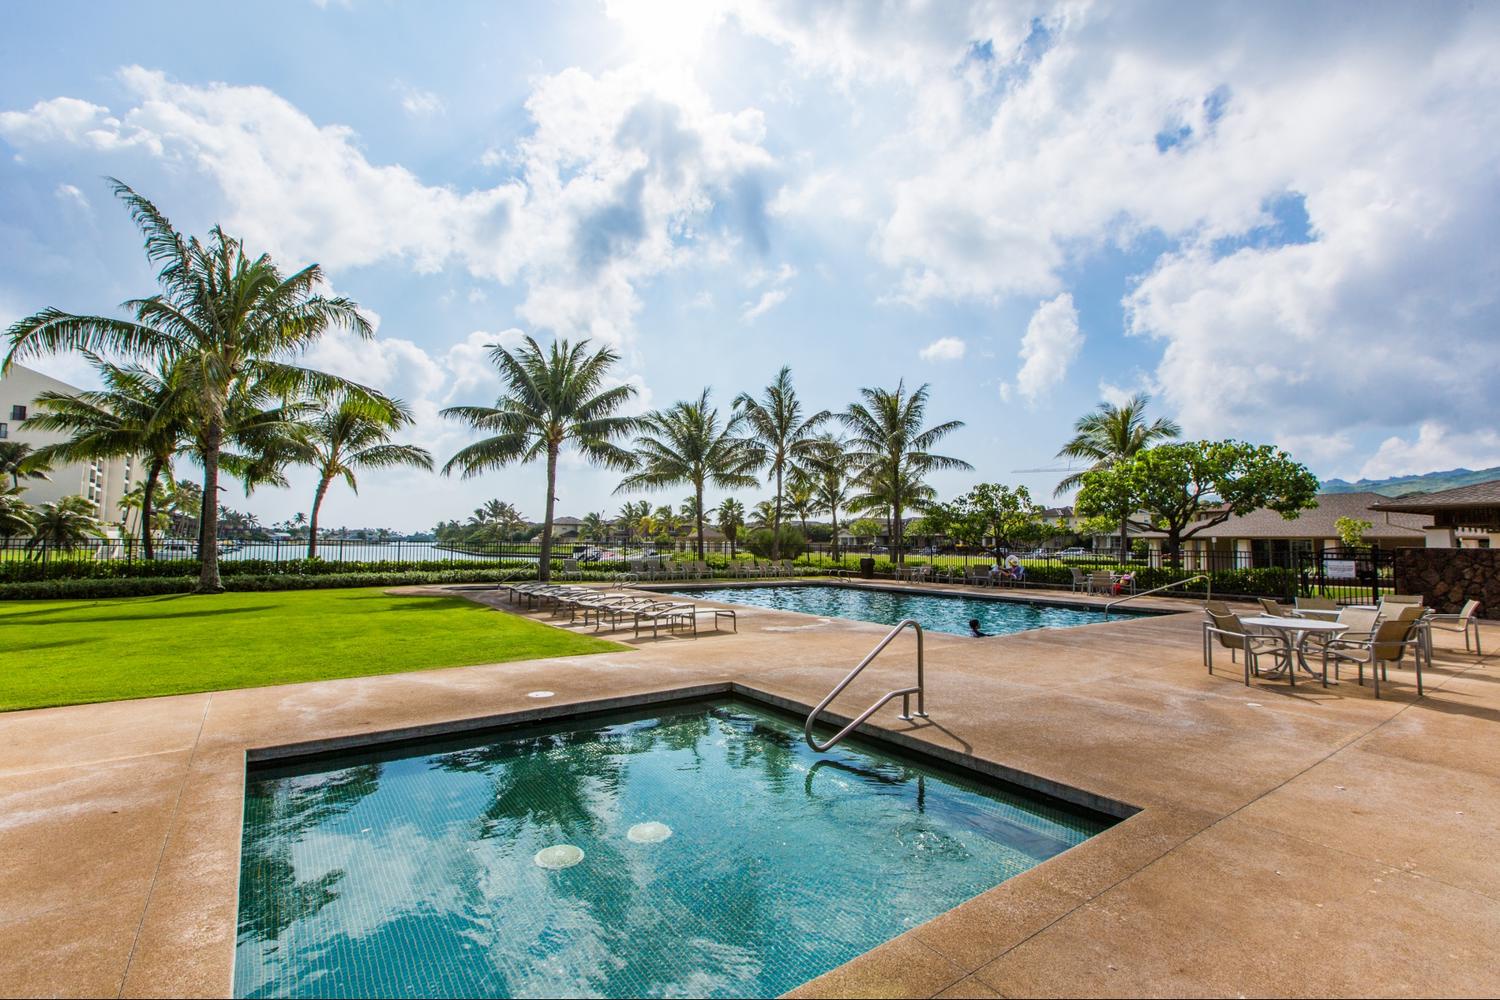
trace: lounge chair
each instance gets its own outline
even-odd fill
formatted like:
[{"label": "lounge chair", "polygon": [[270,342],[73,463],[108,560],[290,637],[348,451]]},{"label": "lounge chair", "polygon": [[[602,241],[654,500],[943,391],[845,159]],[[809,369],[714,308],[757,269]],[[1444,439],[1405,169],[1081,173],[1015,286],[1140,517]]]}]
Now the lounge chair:
[{"label": "lounge chair", "polygon": [[1380,623],[1372,634],[1357,638],[1341,637],[1326,644],[1323,651],[1325,676],[1328,660],[1333,659],[1336,680],[1340,663],[1355,663],[1359,669],[1358,683],[1363,686],[1365,664],[1370,666],[1374,684],[1375,697],[1380,698],[1380,684],[1382,679],[1388,680],[1388,665],[1392,663],[1401,664],[1408,648],[1413,649],[1418,697],[1423,696],[1422,665],[1422,639],[1409,620],[1391,619]]},{"label": "lounge chair", "polygon": [[[1452,632],[1460,632],[1464,635],[1466,651],[1471,651],[1477,655],[1481,655],[1479,623],[1476,614],[1480,604],[1477,600],[1468,599],[1459,614],[1435,614],[1428,617],[1427,622],[1429,628]],[[1470,644],[1470,634],[1471,630],[1473,635],[1472,650]]]},{"label": "lounge chair", "polygon": [[1203,626],[1204,658],[1209,674],[1213,674],[1212,650],[1216,646],[1230,649],[1232,663],[1238,652],[1244,652],[1244,682],[1248,687],[1252,673],[1259,675],[1259,657],[1268,654],[1292,670],[1296,665],[1287,663],[1288,652],[1281,637],[1250,632],[1236,615],[1207,612]]},{"label": "lounge chair", "polygon": [[639,637],[643,627],[649,624],[653,639],[657,638],[659,628],[664,624],[670,633],[683,626],[689,627],[696,638],[696,608],[694,604],[654,602],[647,607],[634,610],[635,636]]}]

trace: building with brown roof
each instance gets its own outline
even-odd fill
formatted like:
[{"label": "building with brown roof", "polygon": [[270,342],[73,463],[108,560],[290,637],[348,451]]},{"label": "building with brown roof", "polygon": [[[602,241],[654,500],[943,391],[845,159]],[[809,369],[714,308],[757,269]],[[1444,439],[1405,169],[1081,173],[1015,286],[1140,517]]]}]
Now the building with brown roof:
[{"label": "building with brown roof", "polygon": [[1420,517],[1424,522],[1424,534],[1427,547],[1438,548],[1470,547],[1491,548],[1500,536],[1500,480],[1492,480],[1438,492],[1413,494],[1391,499],[1383,498],[1371,508],[1391,517]]}]

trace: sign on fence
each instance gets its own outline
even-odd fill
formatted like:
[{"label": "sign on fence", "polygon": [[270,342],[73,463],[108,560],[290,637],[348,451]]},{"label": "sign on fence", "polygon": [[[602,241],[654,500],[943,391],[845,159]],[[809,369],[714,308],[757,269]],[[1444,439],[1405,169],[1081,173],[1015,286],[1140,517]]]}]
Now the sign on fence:
[{"label": "sign on fence", "polygon": [[1351,580],[1357,578],[1356,561],[1351,559],[1331,559],[1324,562],[1324,573],[1327,578],[1339,580]]}]

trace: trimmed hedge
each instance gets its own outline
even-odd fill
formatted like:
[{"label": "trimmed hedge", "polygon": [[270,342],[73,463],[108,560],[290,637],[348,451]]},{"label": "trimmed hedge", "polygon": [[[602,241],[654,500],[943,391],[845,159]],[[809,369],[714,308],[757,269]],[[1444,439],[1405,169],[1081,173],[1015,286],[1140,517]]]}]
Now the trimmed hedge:
[{"label": "trimmed hedge", "polygon": [[[487,582],[524,578],[504,570],[476,569],[472,570],[302,574],[231,575],[223,578],[224,590],[243,592]],[[100,579],[63,579],[0,584],[0,600],[78,599],[147,596],[192,592],[197,582],[196,576]],[[586,577],[602,578],[608,574],[585,574]]]}]

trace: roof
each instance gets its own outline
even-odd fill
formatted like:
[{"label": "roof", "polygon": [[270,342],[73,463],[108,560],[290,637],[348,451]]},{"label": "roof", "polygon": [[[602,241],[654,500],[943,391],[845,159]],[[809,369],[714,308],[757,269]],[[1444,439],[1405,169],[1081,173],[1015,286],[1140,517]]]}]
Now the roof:
[{"label": "roof", "polygon": [[[1375,509],[1374,504],[1387,498],[1375,492],[1319,494],[1315,499],[1319,505],[1289,520],[1271,509],[1261,509],[1244,516],[1232,516],[1224,522],[1198,531],[1192,537],[1199,539],[1224,538],[1300,538],[1333,539],[1339,537],[1335,523],[1341,517],[1361,518],[1373,524],[1364,536],[1378,540],[1423,539],[1427,519],[1419,514],[1397,513]],[[1145,537],[1166,537],[1160,532],[1147,532]]]},{"label": "roof", "polygon": [[1458,508],[1500,506],[1500,480],[1493,480],[1436,492],[1410,494],[1397,498],[1383,498],[1373,507],[1377,510],[1391,512],[1430,513],[1437,511]]}]

